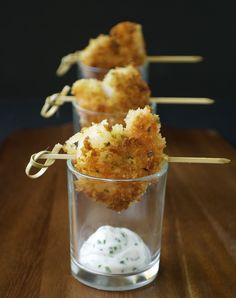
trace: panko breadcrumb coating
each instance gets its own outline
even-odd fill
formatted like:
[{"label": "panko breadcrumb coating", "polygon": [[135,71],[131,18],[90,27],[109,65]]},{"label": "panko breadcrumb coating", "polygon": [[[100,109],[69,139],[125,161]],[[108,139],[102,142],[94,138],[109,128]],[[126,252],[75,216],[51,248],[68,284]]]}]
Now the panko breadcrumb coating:
[{"label": "panko breadcrumb coating", "polygon": [[138,70],[132,66],[126,66],[128,67],[117,68],[110,70],[105,77],[103,81],[101,81],[94,79],[82,79],[75,82],[72,87],[72,94],[77,98],[77,103],[75,106],[80,117],[80,123],[81,127],[87,127],[94,123],[98,123],[107,118],[110,124],[117,124],[115,123],[123,124],[125,115],[130,109],[142,108],[149,104],[150,90],[146,82],[142,78]]},{"label": "panko breadcrumb coating", "polygon": [[122,112],[126,113],[131,109],[144,108],[147,104],[148,106],[151,93],[147,83],[143,80],[139,71],[134,67],[130,65],[130,66],[120,68],[116,68],[108,72],[103,81],[103,86],[106,92],[109,96],[113,111]]},{"label": "panko breadcrumb coating", "polygon": [[135,23],[129,22],[121,22],[112,28],[109,35],[100,35],[96,38],[89,41],[89,45],[85,49],[80,52],[80,61],[84,64],[89,66],[102,68],[107,69],[113,68],[117,66],[125,66],[129,64],[132,64],[136,66],[142,66],[145,62],[146,56],[145,45],[141,25]]},{"label": "panko breadcrumb coating", "polygon": [[105,69],[109,69],[116,66],[122,66],[122,60],[119,54],[119,46],[110,36],[106,35],[99,35],[98,37],[94,39],[90,39],[89,44],[85,49],[80,52],[80,61],[86,65],[94,67],[104,68]]},{"label": "panko breadcrumb coating", "polygon": [[126,67],[113,69],[108,72],[103,81],[101,81],[94,79],[82,79],[75,82],[72,87],[72,94],[75,96],[80,107],[92,111],[99,112],[114,113],[118,112],[127,113],[129,109],[142,108],[149,104],[150,90],[146,82],[142,78],[138,70],[132,66],[128,66]]},{"label": "panko breadcrumb coating", "polygon": [[71,93],[76,97],[76,100],[80,107],[81,107],[88,110],[96,112],[110,112],[111,108],[108,95],[106,93],[103,87],[103,82],[96,79],[80,79],[75,82],[72,87]]},{"label": "panko breadcrumb coating", "polygon": [[[80,173],[100,178],[125,179],[130,179],[148,176],[157,172],[161,169],[164,158],[165,139],[161,137],[159,117],[151,113],[150,107],[145,107],[144,109],[130,110],[125,119],[126,126],[118,124],[111,127],[105,119],[100,124],[95,124],[88,128],[85,128],[67,141],[63,149],[70,154],[76,154],[77,158],[74,162],[74,166]],[[119,211],[127,209],[131,202],[139,201],[150,182],[119,182],[110,184],[105,181],[92,180],[85,177],[79,178],[76,182],[76,187],[78,191],[82,191],[95,200],[106,204],[106,206],[114,210]]]},{"label": "panko breadcrumb coating", "polygon": [[121,22],[115,26],[111,29],[110,34],[113,40],[119,44],[120,56],[123,57],[123,61],[125,61],[125,65],[133,63],[136,67],[142,65],[145,63],[146,55],[145,44],[143,35],[142,30],[142,25],[130,22]]}]

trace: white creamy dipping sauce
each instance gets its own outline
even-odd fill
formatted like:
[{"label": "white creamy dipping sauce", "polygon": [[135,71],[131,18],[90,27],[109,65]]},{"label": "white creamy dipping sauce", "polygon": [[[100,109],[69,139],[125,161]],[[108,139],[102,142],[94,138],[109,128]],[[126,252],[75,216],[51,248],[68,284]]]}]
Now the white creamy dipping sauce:
[{"label": "white creamy dipping sauce", "polygon": [[126,228],[117,228],[109,226],[102,226],[85,241],[80,250],[79,257],[79,261],[84,267],[104,273],[114,273],[116,274],[133,272],[141,270],[151,262],[151,255],[149,249],[143,241],[137,234]]}]

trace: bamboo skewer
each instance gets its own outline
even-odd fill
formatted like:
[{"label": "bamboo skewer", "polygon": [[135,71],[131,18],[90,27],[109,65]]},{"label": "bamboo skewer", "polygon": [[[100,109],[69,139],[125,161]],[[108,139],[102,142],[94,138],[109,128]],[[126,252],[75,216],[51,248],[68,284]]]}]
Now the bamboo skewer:
[{"label": "bamboo skewer", "polygon": [[206,104],[204,105],[213,104],[214,102],[214,100],[209,98],[196,98],[192,97],[188,98],[172,97],[151,97],[150,100],[150,102],[154,103],[163,104],[200,104],[198,105]]},{"label": "bamboo skewer", "polygon": [[[203,57],[194,55],[190,56],[186,55],[160,55],[156,56],[147,56],[146,60],[150,63],[198,63],[203,61]],[[76,52],[68,54],[61,59],[61,63],[56,71],[57,76],[62,76],[67,73],[72,66],[74,64],[80,61],[80,51],[76,51]]]},{"label": "bamboo skewer", "polygon": [[[28,164],[25,170],[26,175],[32,179],[37,178],[44,174],[48,167],[52,165],[55,161],[56,160],[72,160],[76,159],[76,155],[66,154],[59,154],[59,152],[63,146],[60,144],[56,144],[52,150],[53,151],[41,151],[32,155]],[[213,164],[225,164],[230,162],[231,160],[226,158],[218,157],[219,158],[199,157],[185,157],[167,156],[166,154],[165,158],[168,162],[173,163],[190,163]],[[36,168],[40,170],[34,174],[30,174],[30,172],[32,168]],[[45,163],[40,163],[37,161],[41,159],[46,159]]]},{"label": "bamboo skewer", "polygon": [[[163,104],[213,104],[214,102],[214,100],[207,98],[192,98],[170,97],[151,97],[150,100],[150,102],[154,103]],[[76,97],[72,96],[59,96],[58,101],[66,102],[72,102],[76,100]]]},{"label": "bamboo skewer", "polygon": [[[60,106],[64,104],[66,102],[72,102],[76,100],[77,99],[73,96],[67,96],[68,92],[70,91],[70,87],[69,86],[65,86],[61,92],[61,93],[54,94],[46,98],[45,104],[43,106],[41,110],[41,114],[44,118],[48,118],[52,116],[56,113]],[[167,104],[195,104],[202,105],[202,104],[206,105],[213,104],[215,100],[208,98],[190,98],[170,97],[151,97],[150,99],[150,103]]]},{"label": "bamboo skewer", "polygon": [[[222,164],[229,163],[230,161],[230,159],[224,158],[218,157],[220,158],[201,157],[181,157],[171,156],[167,156],[167,158],[168,162],[175,163],[198,163],[217,164]],[[75,155],[67,154],[60,154],[50,153],[46,153],[42,155],[41,154],[40,159],[42,159],[65,160],[70,159],[72,160],[76,158],[76,156]]]},{"label": "bamboo skewer", "polygon": [[164,56],[147,56],[147,61],[151,63],[198,63],[203,61],[203,57],[201,56],[185,56],[187,55],[179,56],[166,55]]},{"label": "bamboo skewer", "polygon": [[[151,97],[150,100],[150,102],[154,103],[163,104],[213,104],[214,102],[215,101],[209,98],[192,98],[170,97]],[[59,96],[59,99],[57,100],[64,102],[72,102],[76,100],[77,99],[73,96]]]},{"label": "bamboo skewer", "polygon": [[219,158],[201,157],[182,157],[168,156],[168,162],[175,163],[193,163],[216,164],[225,164],[230,162],[231,161],[230,159],[218,157]]},{"label": "bamboo skewer", "polygon": [[[204,157],[182,157],[170,156],[166,156],[166,160],[167,158],[168,162],[175,163],[198,163],[217,164],[222,164],[229,163],[230,161],[230,159],[220,157],[216,158]],[[39,157],[41,158],[39,159],[51,159],[56,160],[56,159],[60,160],[64,160],[71,159],[71,160],[76,159],[76,155],[66,154],[65,154],[45,153]]]}]

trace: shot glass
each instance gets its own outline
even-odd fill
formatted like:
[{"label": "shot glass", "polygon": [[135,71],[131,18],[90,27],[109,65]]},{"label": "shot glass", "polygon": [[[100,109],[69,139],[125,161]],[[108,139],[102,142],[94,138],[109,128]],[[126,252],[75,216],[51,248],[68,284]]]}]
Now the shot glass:
[{"label": "shot glass", "polygon": [[[161,246],[162,226],[168,163],[164,162],[160,171],[153,175],[135,179],[104,179],[83,175],[75,169],[71,161],[67,161],[70,231],[71,272],[73,276],[82,283],[94,288],[110,291],[119,291],[130,290],[147,285],[156,278],[159,268]],[[138,199],[121,212],[119,207],[127,207],[127,202],[132,198]]]},{"label": "shot glass", "polygon": [[79,105],[76,101],[73,101],[72,106],[73,118],[73,122],[74,132],[78,132],[79,131],[84,127],[88,127],[92,125],[92,123],[98,123],[105,119],[107,119],[109,124],[113,125],[116,124],[124,124],[124,119],[126,115],[126,113],[114,113],[96,112],[82,108]]},{"label": "shot glass", "polygon": [[[106,69],[97,67],[92,67],[84,64],[79,61],[78,61],[77,65],[78,71],[78,79],[85,78],[95,78],[101,81],[110,69]],[[149,64],[147,61],[146,63],[138,67],[141,73],[143,79],[147,82],[148,82],[149,74]]]}]

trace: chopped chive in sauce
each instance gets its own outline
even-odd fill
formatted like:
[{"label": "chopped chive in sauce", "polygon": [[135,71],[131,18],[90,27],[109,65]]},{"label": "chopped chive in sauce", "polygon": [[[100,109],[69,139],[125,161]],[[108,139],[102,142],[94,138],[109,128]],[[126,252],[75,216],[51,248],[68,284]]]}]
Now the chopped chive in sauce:
[{"label": "chopped chive in sauce", "polygon": [[102,265],[98,265],[98,268],[101,268]]},{"label": "chopped chive in sauce", "polygon": [[126,257],[127,262],[128,261],[128,257]]},{"label": "chopped chive in sauce", "polygon": [[106,240],[103,240],[104,245],[106,242]]},{"label": "chopped chive in sauce", "polygon": [[132,270],[135,271],[138,269],[135,267],[133,267]]},{"label": "chopped chive in sauce", "polygon": [[100,247],[100,251],[103,251],[102,247],[101,249]]},{"label": "chopped chive in sauce", "polygon": [[103,243],[99,240],[97,240],[97,243],[99,244]]},{"label": "chopped chive in sauce", "polygon": [[123,260],[119,262],[121,263],[119,264],[125,264],[125,261]]},{"label": "chopped chive in sauce", "polygon": [[122,241],[118,238],[116,238],[114,239],[118,242],[120,242]]},{"label": "chopped chive in sauce", "polygon": [[134,243],[135,246],[139,246],[138,245],[137,241],[136,243]]},{"label": "chopped chive in sauce", "polygon": [[117,246],[114,246],[114,250],[117,250]]},{"label": "chopped chive in sauce", "polygon": [[125,233],[121,232],[121,234],[125,239]]},{"label": "chopped chive in sauce", "polygon": [[112,272],[109,266],[105,266],[105,270],[110,273]]}]

